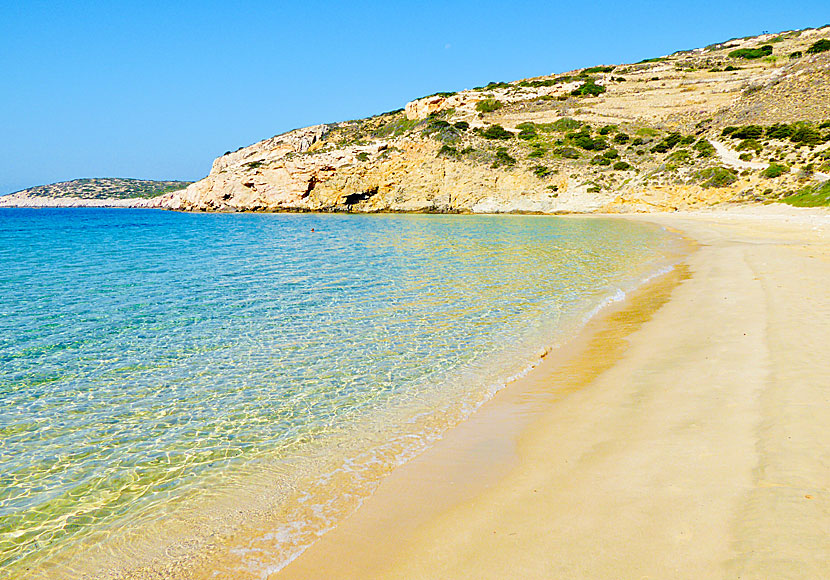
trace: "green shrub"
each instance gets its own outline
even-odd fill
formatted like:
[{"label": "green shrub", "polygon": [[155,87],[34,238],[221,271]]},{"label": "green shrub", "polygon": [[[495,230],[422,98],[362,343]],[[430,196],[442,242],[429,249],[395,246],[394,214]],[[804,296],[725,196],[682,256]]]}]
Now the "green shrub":
[{"label": "green shrub", "polygon": [[743,161],[751,161],[753,157],[753,154],[749,152],[744,152],[746,153],[742,153],[739,155],[739,159]]},{"label": "green shrub", "polygon": [[778,139],[782,140],[788,138],[792,135],[793,129],[791,125],[778,123],[767,127],[766,132],[766,136],[769,138]]},{"label": "green shrub", "polygon": [[544,156],[546,152],[546,148],[542,145],[537,143],[538,144],[533,144],[533,148],[528,155],[529,158],[540,158]]},{"label": "green shrub", "polygon": [[740,67],[736,67],[732,65],[729,65],[724,68],[724,71],[730,72],[732,71],[741,70],[741,68]]},{"label": "green shrub", "polygon": [[810,145],[814,145],[822,143],[823,139],[818,130],[806,123],[797,123],[792,129],[790,140],[795,143],[802,143]]},{"label": "green shrub", "polygon": [[664,153],[668,151],[681,142],[683,138],[681,134],[677,133],[671,133],[660,142],[653,147],[651,151],[659,153]]},{"label": "green shrub", "polygon": [[585,74],[604,73],[611,72],[616,68],[613,66],[597,66],[589,68],[583,70],[582,73]]},{"label": "green shrub", "polygon": [[460,138],[458,131],[447,121],[430,115],[425,122],[422,134],[443,143],[456,143]]},{"label": "green shrub", "polygon": [[727,136],[736,139],[757,139],[763,137],[765,133],[764,127],[757,125],[736,126],[723,128],[722,136]]},{"label": "green shrub", "polygon": [[580,132],[571,137],[571,143],[582,149],[600,151],[608,148],[607,142],[601,138],[593,139],[588,133]]},{"label": "green shrub", "polygon": [[680,149],[671,153],[667,158],[668,161],[672,161],[678,163],[684,163],[691,158],[691,153],[686,149]]},{"label": "green shrub", "polygon": [[620,129],[615,125],[607,125],[602,127],[597,131],[601,135],[607,135],[611,133],[616,132]]},{"label": "green shrub", "polygon": [[596,84],[595,80],[589,77],[582,85],[571,92],[572,96],[597,96],[607,91],[604,86]]},{"label": "green shrub", "polygon": [[759,48],[752,48],[740,49],[732,51],[727,55],[731,58],[758,59],[772,55],[773,49],[772,45],[764,45]]},{"label": "green shrub", "polygon": [[488,126],[486,129],[480,130],[478,131],[484,138],[496,140],[497,139],[505,140],[513,137],[512,133],[506,130],[501,126],[497,124]]},{"label": "green shrub", "polygon": [[503,103],[496,99],[489,98],[481,101],[476,104],[475,109],[482,113],[490,113],[495,111],[503,107]]},{"label": "green shrub", "polygon": [[554,153],[559,156],[569,159],[577,159],[581,157],[580,153],[577,149],[570,147],[560,147],[555,149]]},{"label": "green shrub", "polygon": [[609,149],[602,154],[604,158],[605,157],[609,159],[615,159],[619,158],[619,154],[617,150],[613,149]]},{"label": "green shrub", "polygon": [[506,148],[502,147],[497,149],[496,154],[496,159],[492,165],[493,169],[502,166],[512,166],[516,164],[516,159],[511,156],[508,152]]},{"label": "green shrub", "polygon": [[825,120],[827,121],[823,121],[819,126],[819,129],[823,129],[830,128],[830,120]]},{"label": "green shrub", "polygon": [[525,140],[531,140],[537,136],[536,129],[535,125],[531,122],[523,122],[515,127],[521,131],[518,135],[519,138]]},{"label": "green shrub", "polygon": [[614,162],[613,168],[614,170],[623,171],[629,170],[632,166],[630,164],[624,161],[619,161],[615,163]]},{"label": "green shrub", "polygon": [[816,54],[830,50],[830,40],[826,39],[822,39],[817,41],[813,44],[807,49],[807,53],[812,54]]},{"label": "green shrub", "polygon": [[772,163],[760,173],[761,176],[767,178],[776,178],[786,173],[790,170],[788,166],[781,164],[776,163]]},{"label": "green shrub", "polygon": [[455,128],[462,131],[465,131],[469,129],[469,123],[465,121],[459,121],[453,124],[454,129]]},{"label": "green shrub", "polygon": [[715,166],[701,170],[697,173],[697,177],[701,182],[701,186],[705,188],[716,187],[724,187],[730,185],[736,181],[737,177],[735,171],[730,169],[719,166]]},{"label": "green shrub", "polygon": [[552,173],[552,170],[545,166],[541,165],[536,165],[531,168],[533,172],[538,178],[542,178],[546,177]]},{"label": "green shrub", "polygon": [[366,152],[361,152],[356,155],[356,157],[359,161],[364,162],[368,160],[370,155]]},{"label": "green shrub", "polygon": [[805,188],[794,194],[784,197],[781,201],[794,206],[803,207],[809,207],[826,206],[830,205],[830,181],[826,181],[814,186]]},{"label": "green shrub", "polygon": [[689,145],[695,142],[696,138],[692,135],[689,135],[684,137],[679,141],[680,146],[681,145]]},{"label": "green shrub", "polygon": [[789,55],[789,58],[794,60],[795,59],[801,58],[803,55],[804,54],[800,51],[795,51]]},{"label": "green shrub", "polygon": [[444,144],[438,152],[438,157],[459,157],[459,151],[455,147],[448,145]]},{"label": "green shrub", "polygon": [[741,151],[747,151],[751,150],[759,153],[763,150],[763,146],[760,142],[755,139],[744,139],[736,146],[736,150]]},{"label": "green shrub", "polygon": [[623,144],[629,141],[630,139],[629,135],[626,135],[628,134],[622,132],[618,132],[613,138],[613,142],[619,144]]},{"label": "green shrub", "polygon": [[550,129],[561,132],[571,131],[579,128],[583,125],[580,121],[566,117],[557,120],[550,124]]},{"label": "green shrub", "polygon": [[590,161],[590,165],[600,165],[604,166],[611,165],[612,161],[602,155],[595,155]]}]

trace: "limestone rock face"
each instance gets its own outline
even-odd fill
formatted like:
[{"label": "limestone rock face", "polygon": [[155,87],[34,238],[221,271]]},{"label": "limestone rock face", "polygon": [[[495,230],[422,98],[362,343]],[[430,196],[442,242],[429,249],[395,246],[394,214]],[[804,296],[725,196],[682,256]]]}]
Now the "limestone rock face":
[{"label": "limestone rock face", "polygon": [[577,190],[569,192],[567,178],[560,180],[556,195],[547,188],[548,184],[527,173],[494,170],[436,156],[437,145],[425,140],[398,140],[392,148],[386,143],[376,143],[370,146],[355,146],[321,152],[301,154],[285,141],[272,139],[216,160],[209,176],[183,190],[156,199],[156,206],[175,210],[222,211],[264,210],[337,211],[534,212],[579,211],[595,210],[612,200],[611,196],[588,195]]}]

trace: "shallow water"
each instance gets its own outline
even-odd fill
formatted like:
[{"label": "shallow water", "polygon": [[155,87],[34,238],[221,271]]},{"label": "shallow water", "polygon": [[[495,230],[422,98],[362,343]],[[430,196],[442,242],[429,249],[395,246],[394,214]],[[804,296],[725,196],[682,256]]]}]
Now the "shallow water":
[{"label": "shallow water", "polygon": [[[678,237],[658,228],[619,220],[510,216],[184,214],[143,210],[7,210],[0,210],[0,532],[0,576],[72,577],[179,556],[204,546],[212,534],[230,532],[244,519],[267,514],[291,555],[358,503],[384,473],[417,452],[537,359],[539,351],[568,339],[601,304],[616,298],[677,258]],[[272,570],[281,563],[255,553],[248,564]]]}]

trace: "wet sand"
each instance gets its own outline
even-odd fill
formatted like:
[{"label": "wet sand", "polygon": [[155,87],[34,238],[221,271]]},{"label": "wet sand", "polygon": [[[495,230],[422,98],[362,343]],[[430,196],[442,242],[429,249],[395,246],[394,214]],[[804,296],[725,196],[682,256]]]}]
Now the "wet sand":
[{"label": "wet sand", "polygon": [[630,216],[680,229],[699,244],[684,266],[593,323],[579,341],[552,355],[531,374],[511,386],[426,453],[391,474],[357,512],[270,579],[313,578],[817,578],[830,576],[830,359],[825,354],[830,335],[830,213],[770,206],[709,212]]}]

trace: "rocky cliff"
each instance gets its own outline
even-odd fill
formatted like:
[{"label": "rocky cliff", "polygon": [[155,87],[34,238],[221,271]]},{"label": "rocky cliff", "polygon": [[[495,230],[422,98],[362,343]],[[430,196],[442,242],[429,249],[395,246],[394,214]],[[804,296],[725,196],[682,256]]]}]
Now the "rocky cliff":
[{"label": "rocky cliff", "polygon": [[366,119],[299,129],[218,157],[206,179],[156,199],[155,206],[178,210],[221,211],[326,211],[565,212],[652,210],[695,207],[727,201],[768,201],[785,197],[826,178],[830,167],[830,53],[823,48],[830,38],[830,27],[734,40],[626,65],[608,65],[511,82],[500,82],[455,93],[443,93],[410,102],[402,110]]}]

